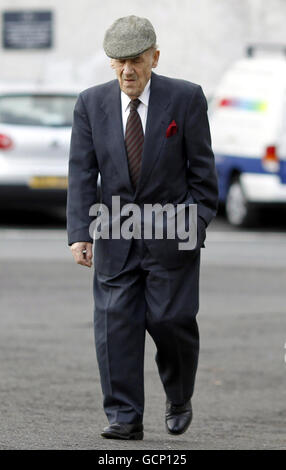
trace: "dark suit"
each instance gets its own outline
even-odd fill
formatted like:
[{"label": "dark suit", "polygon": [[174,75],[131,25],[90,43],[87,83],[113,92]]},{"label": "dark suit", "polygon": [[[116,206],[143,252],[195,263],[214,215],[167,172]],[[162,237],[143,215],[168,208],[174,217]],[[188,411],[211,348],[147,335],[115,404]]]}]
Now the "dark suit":
[{"label": "dark suit", "polygon": [[[104,408],[110,423],[142,421],[144,402],[143,368],[145,329],[149,331],[157,346],[156,358],[161,379],[167,395],[172,402],[181,403],[192,397],[199,350],[199,339],[196,317],[199,306],[199,275],[200,253],[205,237],[205,228],[216,214],[218,197],[217,182],[208,123],[206,99],[200,86],[183,80],[172,79],[152,73],[150,93],[141,172],[137,188],[133,189],[129,175],[122,124],[119,84],[117,80],[87,89],[80,94],[75,107],[70,154],[67,214],[68,242],[91,241],[89,227],[93,217],[89,216],[89,209],[97,200],[97,178],[100,171],[102,201],[111,211],[111,197],[119,194],[122,204],[135,203],[141,207],[147,203],[197,204],[198,218],[198,240],[196,248],[190,251],[178,251],[178,239],[149,240],[99,239],[95,241],[95,272],[94,281],[95,315],[95,339],[104,399]],[[166,131],[173,119],[177,125],[177,133],[167,138]]]}]

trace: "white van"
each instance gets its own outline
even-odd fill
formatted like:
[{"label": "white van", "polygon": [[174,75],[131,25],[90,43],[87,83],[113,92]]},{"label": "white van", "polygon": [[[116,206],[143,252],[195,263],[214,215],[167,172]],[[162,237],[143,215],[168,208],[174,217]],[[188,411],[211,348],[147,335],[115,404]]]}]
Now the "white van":
[{"label": "white van", "polygon": [[209,108],[209,119],[219,181],[219,190],[220,202],[225,204],[227,220],[233,225],[238,226],[250,225],[255,218],[255,213],[259,207],[272,204],[286,206],[286,57],[273,54],[254,58],[251,53],[247,58],[237,61],[224,76],[216,90]]}]

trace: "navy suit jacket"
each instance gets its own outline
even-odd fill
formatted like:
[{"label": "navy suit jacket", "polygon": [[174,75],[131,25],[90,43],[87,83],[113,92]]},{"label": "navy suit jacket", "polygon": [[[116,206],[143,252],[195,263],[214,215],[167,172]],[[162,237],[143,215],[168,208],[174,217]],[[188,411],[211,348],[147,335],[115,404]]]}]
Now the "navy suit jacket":
[{"label": "navy suit jacket", "polygon": [[[146,240],[145,242],[155,259],[166,268],[174,268],[192,260],[193,254],[203,246],[205,235],[205,228],[216,214],[218,201],[217,177],[212,149],[207,112],[207,102],[201,87],[191,82],[170,78],[152,73],[150,89],[150,94],[140,177],[135,192],[130,179],[122,124],[120,87],[117,79],[110,82],[89,88],[81,92],[75,106],[70,149],[67,212],[68,245],[81,241],[93,241],[88,230],[95,216],[89,216],[90,207],[97,202],[97,182],[99,172],[101,177],[101,192],[102,202],[111,210],[112,196],[120,196],[121,204],[135,203],[141,207],[146,203],[153,204],[158,203],[163,205],[170,203],[197,204],[198,222],[198,243],[194,251],[178,251],[178,239]],[[99,239],[95,241],[95,269],[102,273],[111,275],[120,272],[127,258],[132,240],[122,239]],[[177,123],[177,133],[167,138],[166,133],[168,127],[173,120]]]}]

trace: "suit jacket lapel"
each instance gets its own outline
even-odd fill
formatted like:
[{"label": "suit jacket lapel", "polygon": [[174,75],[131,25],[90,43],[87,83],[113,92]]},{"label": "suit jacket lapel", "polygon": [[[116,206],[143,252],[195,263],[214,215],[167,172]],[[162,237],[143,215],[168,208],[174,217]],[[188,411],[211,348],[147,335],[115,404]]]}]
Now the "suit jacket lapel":
[{"label": "suit jacket lapel", "polygon": [[108,95],[104,97],[102,104],[103,116],[103,127],[107,144],[110,150],[110,154],[120,176],[131,191],[133,191],[128,168],[128,162],[125,145],[123,130],[121,106],[121,92],[118,81],[114,79],[114,85]]},{"label": "suit jacket lapel", "polygon": [[141,171],[135,195],[136,196],[148,180],[154,166],[159,157],[161,151],[166,140],[166,130],[170,121],[170,115],[168,111],[169,99],[167,92],[164,88],[162,81],[158,75],[152,73],[151,77],[150,94],[144,142]]},{"label": "suit jacket lapel", "polygon": [[[147,181],[158,158],[166,138],[166,130],[171,120],[171,117],[168,111],[169,101],[168,92],[164,89],[164,84],[158,75],[152,73],[151,77],[150,94],[143,150],[141,171],[135,194],[135,198],[144,185]],[[114,83],[108,96],[105,96],[102,103],[103,117],[103,127],[107,144],[110,150],[111,156],[120,176],[128,187],[131,192],[134,192],[130,178],[128,164],[128,158],[126,152],[123,130],[121,107],[121,93],[118,81],[114,79]]]}]

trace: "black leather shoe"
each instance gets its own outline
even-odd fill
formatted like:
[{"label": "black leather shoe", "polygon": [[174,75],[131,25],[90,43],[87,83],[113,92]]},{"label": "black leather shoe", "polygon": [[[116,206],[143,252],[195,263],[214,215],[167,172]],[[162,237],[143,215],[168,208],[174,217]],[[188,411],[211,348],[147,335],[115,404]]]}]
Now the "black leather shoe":
[{"label": "black leather shoe", "polygon": [[143,430],[143,424],[114,423],[104,428],[103,432],[101,434],[102,437],[112,439],[138,440],[142,440],[144,435]]},{"label": "black leather shoe", "polygon": [[190,400],[181,405],[173,404],[167,398],[166,405],[166,414],[165,416],[166,428],[169,434],[181,434],[185,432],[189,426],[192,420],[192,408]]}]

